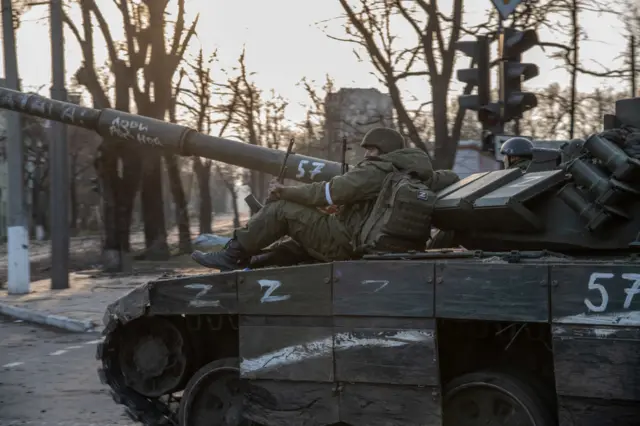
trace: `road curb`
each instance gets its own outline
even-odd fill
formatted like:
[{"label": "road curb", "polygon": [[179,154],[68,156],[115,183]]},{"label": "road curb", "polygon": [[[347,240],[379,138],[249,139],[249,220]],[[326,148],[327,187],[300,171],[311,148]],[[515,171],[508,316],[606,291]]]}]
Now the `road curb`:
[{"label": "road curb", "polygon": [[34,323],[51,326],[57,328],[67,331],[79,333],[90,332],[96,331],[98,325],[90,320],[79,320],[59,315],[49,314],[40,311],[17,307],[6,303],[0,302],[0,313],[14,318]]}]

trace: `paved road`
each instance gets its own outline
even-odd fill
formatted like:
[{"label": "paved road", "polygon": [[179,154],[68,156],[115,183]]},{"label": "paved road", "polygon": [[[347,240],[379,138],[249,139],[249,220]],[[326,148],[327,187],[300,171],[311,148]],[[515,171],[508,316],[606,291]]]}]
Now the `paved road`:
[{"label": "paved road", "polygon": [[100,383],[96,372],[98,364],[95,358],[96,345],[99,341],[100,336],[96,334],[67,334],[24,323],[19,323],[7,318],[0,316],[0,426],[129,426],[140,425],[124,417],[122,407],[113,402],[105,386]]}]

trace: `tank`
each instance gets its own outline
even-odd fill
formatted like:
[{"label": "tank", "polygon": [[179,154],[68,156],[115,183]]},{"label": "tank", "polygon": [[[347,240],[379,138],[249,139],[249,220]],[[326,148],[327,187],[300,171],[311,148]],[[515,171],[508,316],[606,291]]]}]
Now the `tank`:
[{"label": "tank", "polygon": [[[372,254],[356,260],[325,263],[309,261],[293,266],[272,266],[220,273],[164,278],[141,285],[108,307],[104,317],[104,341],[98,346],[99,375],[132,418],[146,425],[260,425],[447,426],[495,424],[537,426],[636,426],[640,417],[640,270],[637,235],[640,228],[639,167],[633,136],[624,126],[639,127],[640,98],[617,102],[614,127],[569,146],[562,164],[550,160],[548,167],[524,174],[518,169],[475,174],[439,191],[433,218],[434,227],[451,234],[452,245],[418,252]],[[182,155],[198,155],[277,175],[284,153],[203,135],[181,126],[111,110],[99,111],[0,88],[0,107],[84,127],[134,143],[164,147]],[[304,181],[325,180],[340,173],[341,164],[291,154],[287,177]]]}]

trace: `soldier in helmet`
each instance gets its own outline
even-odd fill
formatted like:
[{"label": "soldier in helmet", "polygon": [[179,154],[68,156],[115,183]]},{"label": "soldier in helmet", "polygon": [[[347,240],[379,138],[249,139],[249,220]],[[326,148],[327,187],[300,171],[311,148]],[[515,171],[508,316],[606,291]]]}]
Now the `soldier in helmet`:
[{"label": "soldier in helmet", "polygon": [[507,140],[501,147],[500,152],[504,157],[503,161],[504,163],[505,169],[519,168],[525,173],[533,158],[533,146],[532,142],[525,138],[521,137],[514,137]]},{"label": "soldier in helmet", "polygon": [[[222,251],[214,253],[193,252],[192,257],[200,265],[225,271],[246,267],[251,257],[280,238],[287,235],[297,242],[313,257],[321,261],[346,260],[354,257],[354,242],[361,227],[376,200],[386,178],[394,169],[412,172],[421,180],[428,182],[435,176],[428,155],[422,150],[415,148],[406,148],[404,138],[397,131],[387,128],[376,128],[369,131],[364,137],[360,145],[366,149],[365,158],[346,174],[337,176],[326,182],[318,182],[293,186],[284,186],[275,180],[271,182],[268,201],[262,209],[249,220],[245,227],[236,229],[233,237]],[[336,214],[327,214],[317,209],[337,204],[339,208]]]}]

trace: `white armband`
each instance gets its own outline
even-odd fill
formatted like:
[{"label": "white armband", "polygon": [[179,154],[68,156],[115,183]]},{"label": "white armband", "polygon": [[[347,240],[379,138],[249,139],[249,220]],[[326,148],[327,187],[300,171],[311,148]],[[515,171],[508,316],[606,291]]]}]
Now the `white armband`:
[{"label": "white armband", "polygon": [[328,204],[329,205],[333,205],[333,203],[330,192],[329,182],[328,182],[326,183],[325,184],[325,198]]}]

